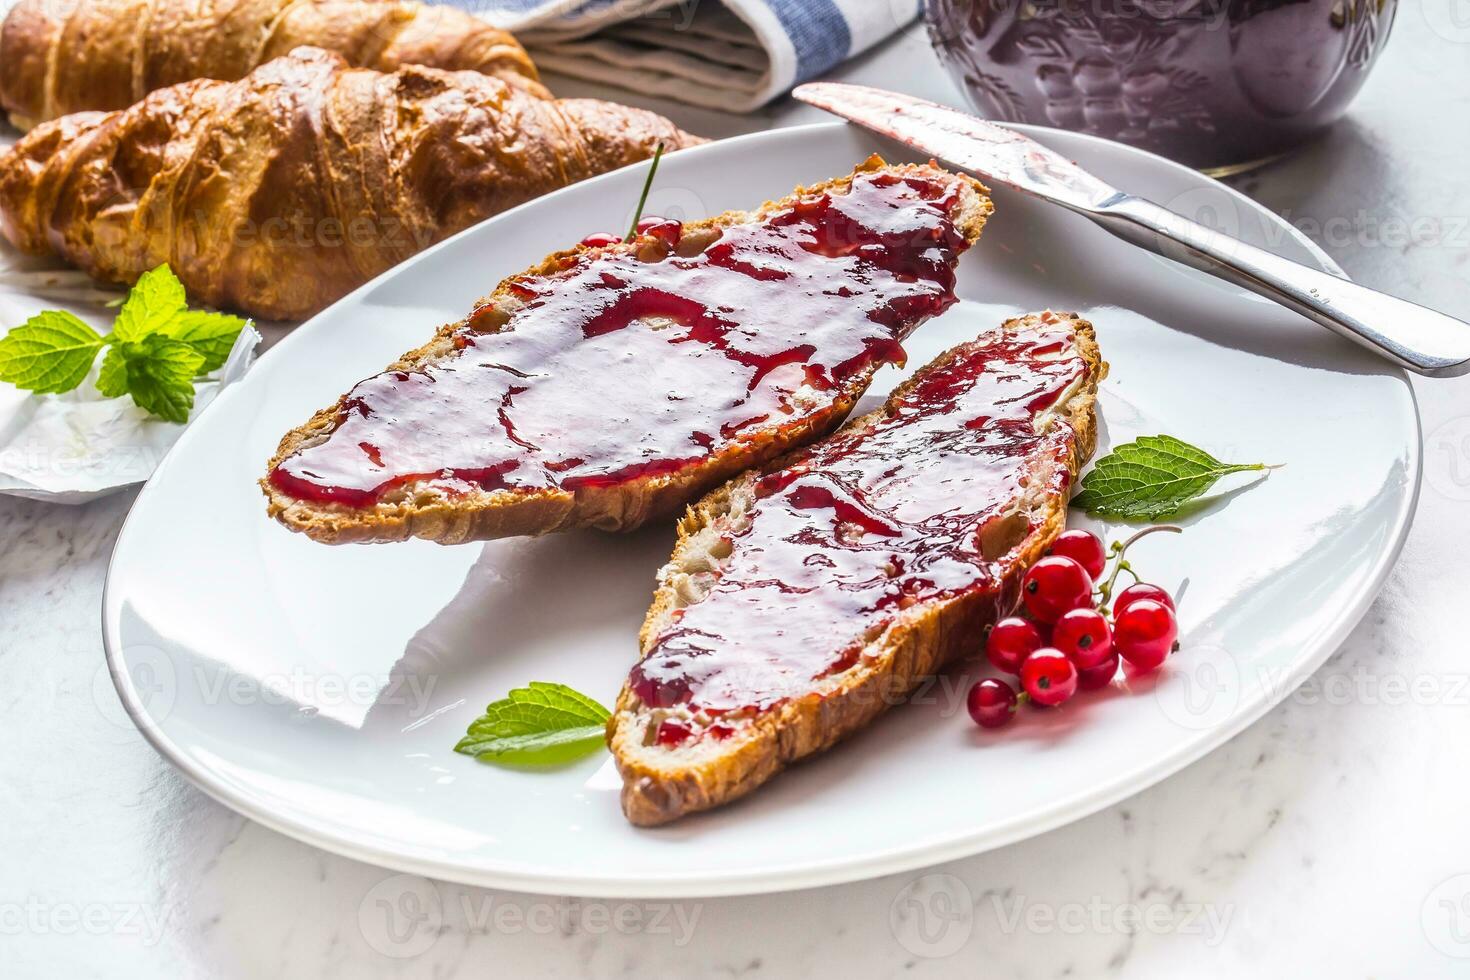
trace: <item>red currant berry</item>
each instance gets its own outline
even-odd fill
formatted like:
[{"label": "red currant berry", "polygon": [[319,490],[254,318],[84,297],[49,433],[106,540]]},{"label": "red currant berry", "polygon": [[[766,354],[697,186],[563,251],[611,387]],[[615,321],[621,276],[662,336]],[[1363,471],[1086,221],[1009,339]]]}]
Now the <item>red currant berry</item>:
[{"label": "red currant berry", "polygon": [[1159,602],[1173,610],[1175,609],[1174,601],[1167,591],[1161,587],[1148,583],[1136,582],[1120,591],[1113,603],[1113,612],[1115,617],[1131,604],[1141,599],[1147,599]]},{"label": "red currant berry", "polygon": [[661,224],[666,220],[662,217],[657,215],[648,215],[641,218],[636,225],[636,231],[641,234],[645,233],[655,226]]},{"label": "red currant berry", "polygon": [[1177,622],[1173,610],[1162,603],[1151,599],[1139,599],[1132,603],[1116,617],[1114,628],[1114,642],[1122,658],[1139,671],[1148,672],[1160,666],[1173,648],[1178,634]]},{"label": "red currant berry", "polygon": [[1010,685],[1001,680],[990,678],[978,682],[972,686],[967,696],[967,710],[977,725],[986,728],[999,728],[1010,722],[1017,709],[1017,695]]},{"label": "red currant berry", "polygon": [[1078,680],[1077,669],[1070,659],[1059,650],[1052,648],[1042,648],[1030,654],[1021,666],[1021,684],[1033,702],[1045,706],[1056,706],[1069,699],[1076,691]]},{"label": "red currant berry", "polygon": [[1093,583],[1083,566],[1074,559],[1059,555],[1042,557],[1026,574],[1022,583],[1023,601],[1028,612],[1039,622],[1049,624],[1054,622],[1064,613],[1070,610],[1091,605]]},{"label": "red currant berry", "polygon": [[1046,553],[1069,557],[1081,564],[1090,577],[1096,580],[1104,573],[1107,559],[1103,541],[1091,532],[1079,529],[1064,531],[1051,545]]},{"label": "red currant berry", "polygon": [[650,230],[649,234],[662,240],[671,248],[677,247],[681,242],[683,231],[683,226],[681,222],[673,221],[666,221]]},{"label": "red currant berry", "polygon": [[622,243],[622,238],[613,234],[604,232],[589,234],[582,240],[580,244],[585,247],[594,248],[606,247]]},{"label": "red currant berry", "polygon": [[1113,655],[1113,637],[1107,619],[1094,608],[1077,608],[1064,613],[1053,626],[1051,645],[1065,653],[1081,671],[1104,662]]},{"label": "red currant berry", "polygon": [[1099,689],[1109,685],[1117,673],[1120,663],[1120,658],[1115,652],[1105,661],[1094,666],[1078,670],[1078,686],[1081,690],[1090,691]]},{"label": "red currant berry", "polygon": [[682,238],[683,227],[682,222],[657,216],[643,217],[637,224],[636,231],[638,235],[647,235],[661,239],[670,246],[677,246]]},{"label": "red currant berry", "polygon": [[1027,656],[1044,645],[1044,640],[1036,626],[1029,621],[1016,617],[1007,617],[992,627],[986,641],[986,650],[989,661],[998,669],[1011,674],[1019,673],[1021,664]]}]

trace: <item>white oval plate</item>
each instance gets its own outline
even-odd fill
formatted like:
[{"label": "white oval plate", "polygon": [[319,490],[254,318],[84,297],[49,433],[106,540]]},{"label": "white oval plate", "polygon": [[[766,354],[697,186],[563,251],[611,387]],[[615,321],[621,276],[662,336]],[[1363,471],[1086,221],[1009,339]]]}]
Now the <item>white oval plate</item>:
[{"label": "white oval plate", "polygon": [[[425,543],[328,548],[269,522],[256,481],[282,433],[464,312],[498,280],[590,231],[624,227],[645,173],[640,166],[583,183],[475,227],[387,273],[295,331],[189,429],[139,496],[116,545],[103,604],[106,651],[125,707],[157,748],[207,793],[272,828],[351,857],[436,877],[537,892],[637,897],[736,894],[805,887],[895,872],[993,848],[1081,817],[1160,780],[1229,738],[1294,688],[1333,651],[1366,609],[1400,548],[1419,485],[1418,417],[1406,377],[1344,341],[1270,304],[1121,244],[1079,218],[1001,191],[981,244],[962,261],[961,304],[921,329],[908,346],[913,367],[1017,312],[1052,307],[1092,317],[1112,372],[1101,393],[1102,451],[1141,434],[1174,433],[1228,460],[1286,464],[1252,489],[1226,494],[1184,521],[1188,532],[1140,545],[1135,564],[1179,594],[1184,648],[1156,678],[1024,717],[999,735],[977,731],[963,713],[961,674],[935,685],[832,752],[795,768],[739,804],[651,832],[626,825],[618,807],[618,781],[605,754],[548,774],[485,766],[451,749],[484,704],[531,680],[565,682],[610,704],[635,655],[635,636],[673,531],[661,526],[627,537],[580,533],[448,548]],[[757,134],[670,156],[649,209],[685,219],[748,206],[849,169],[875,150],[903,154],[856,129],[825,125]],[[1121,186],[1218,223],[1292,257],[1327,268],[1331,262],[1286,225],[1225,187],[1144,152],[1086,137],[1039,129],[1034,134]],[[885,368],[867,398],[878,400],[904,373]]]}]

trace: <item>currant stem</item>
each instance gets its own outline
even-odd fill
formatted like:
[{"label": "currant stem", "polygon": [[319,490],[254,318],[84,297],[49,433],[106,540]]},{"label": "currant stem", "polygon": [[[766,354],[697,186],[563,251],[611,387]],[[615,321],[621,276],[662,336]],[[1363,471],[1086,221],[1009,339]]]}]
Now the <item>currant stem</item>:
[{"label": "currant stem", "polygon": [[631,241],[637,236],[637,227],[642,218],[643,214],[664,150],[664,145],[661,141],[657,145],[645,183],[629,230],[623,240]]},{"label": "currant stem", "polygon": [[1122,543],[1114,542],[1110,550],[1115,553],[1117,562],[1110,577],[1098,590],[1100,595],[1099,606],[1105,606],[1110,599],[1119,574],[1126,569],[1136,582],[1142,580],[1126,560],[1126,552],[1136,542],[1147,535],[1159,532],[1182,533],[1183,528],[1172,525],[1156,525],[1138,531]]}]

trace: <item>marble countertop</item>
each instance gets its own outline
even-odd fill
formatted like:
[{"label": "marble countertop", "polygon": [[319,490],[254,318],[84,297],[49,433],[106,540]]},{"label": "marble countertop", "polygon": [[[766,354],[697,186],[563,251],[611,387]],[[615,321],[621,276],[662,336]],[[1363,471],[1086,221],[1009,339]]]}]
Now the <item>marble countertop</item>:
[{"label": "marble countertop", "polygon": [[[1402,558],[1364,622],[1308,684],[1231,742],[1174,777],[1117,806],[1014,847],[915,873],[793,894],[671,903],[580,900],[487,891],[392,874],[302,845],[234,814],[193,789],[123,720],[102,660],[98,618],[106,562],[132,493],[73,508],[0,498],[0,974],[9,977],[743,976],[888,975],[1017,977],[1442,977],[1470,975],[1470,790],[1470,673],[1463,616],[1470,578],[1470,379],[1416,383],[1425,429],[1426,474],[1417,516]],[[1410,0],[1378,69],[1347,118],[1322,140],[1236,185],[1305,229],[1356,279],[1470,318],[1470,28],[1454,29],[1453,0]],[[957,102],[918,30],[845,68],[843,75]],[[718,134],[820,118],[788,103],[743,120],[673,110],[688,128]]]}]

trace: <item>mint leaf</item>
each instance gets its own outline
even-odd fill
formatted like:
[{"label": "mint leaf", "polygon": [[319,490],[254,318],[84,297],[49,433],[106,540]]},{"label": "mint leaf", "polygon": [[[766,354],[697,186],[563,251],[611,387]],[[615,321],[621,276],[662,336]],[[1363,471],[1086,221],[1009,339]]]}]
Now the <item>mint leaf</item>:
[{"label": "mint leaf", "polygon": [[206,373],[219,369],[225,362],[238,336],[247,323],[245,319],[227,314],[198,311],[185,311],[174,316],[162,330],[165,336],[186,343],[204,356],[204,360],[199,373]]},{"label": "mint leaf", "polygon": [[115,342],[141,341],[150,334],[165,332],[171,320],[186,310],[186,297],[184,287],[167,265],[163,264],[143,274],[133,286],[115,321],[112,337]]},{"label": "mint leaf", "polygon": [[0,380],[37,393],[62,393],[76,388],[89,372],[97,352],[106,341],[87,324],[72,314],[62,311],[44,311],[13,329],[0,342]]},{"label": "mint leaf", "polygon": [[605,728],[610,712],[598,702],[564,685],[533,681],[528,687],[510,691],[506,698],[490,704],[483,715],[469,726],[468,732],[455,747],[455,751],[477,757],[480,761],[524,765],[551,765],[569,762],[593,752],[603,744]]},{"label": "mint leaf", "polygon": [[1183,505],[1208,491],[1223,476],[1234,473],[1269,469],[1265,464],[1226,464],[1202,450],[1170,435],[1139,437],[1136,441],[1118,447],[1100,460],[1081,482],[1081,491],[1070,503],[1093,516],[1156,520],[1177,513]]},{"label": "mint leaf", "polygon": [[128,383],[127,358],[122,344],[109,348],[100,368],[96,386],[100,393],[109,398],[120,397],[128,392]]},{"label": "mint leaf", "polygon": [[88,374],[99,350],[109,347],[100,369],[96,387],[106,398],[129,394],[142,409],[178,424],[186,421],[195,401],[194,378],[222,367],[247,321],[231,315],[188,310],[184,287],[165,263],[143,274],[132,287],[117,316],[111,334],[104,338],[77,317],[63,311],[45,311],[0,339],[0,380],[39,393],[58,393],[74,389]]},{"label": "mint leaf", "polygon": [[172,422],[186,422],[196,396],[193,381],[204,362],[204,355],[186,343],[158,334],[150,334],[140,341],[117,343],[110,349],[99,373],[98,388],[104,395],[115,397],[125,392],[131,394],[135,403],[145,410]]}]

